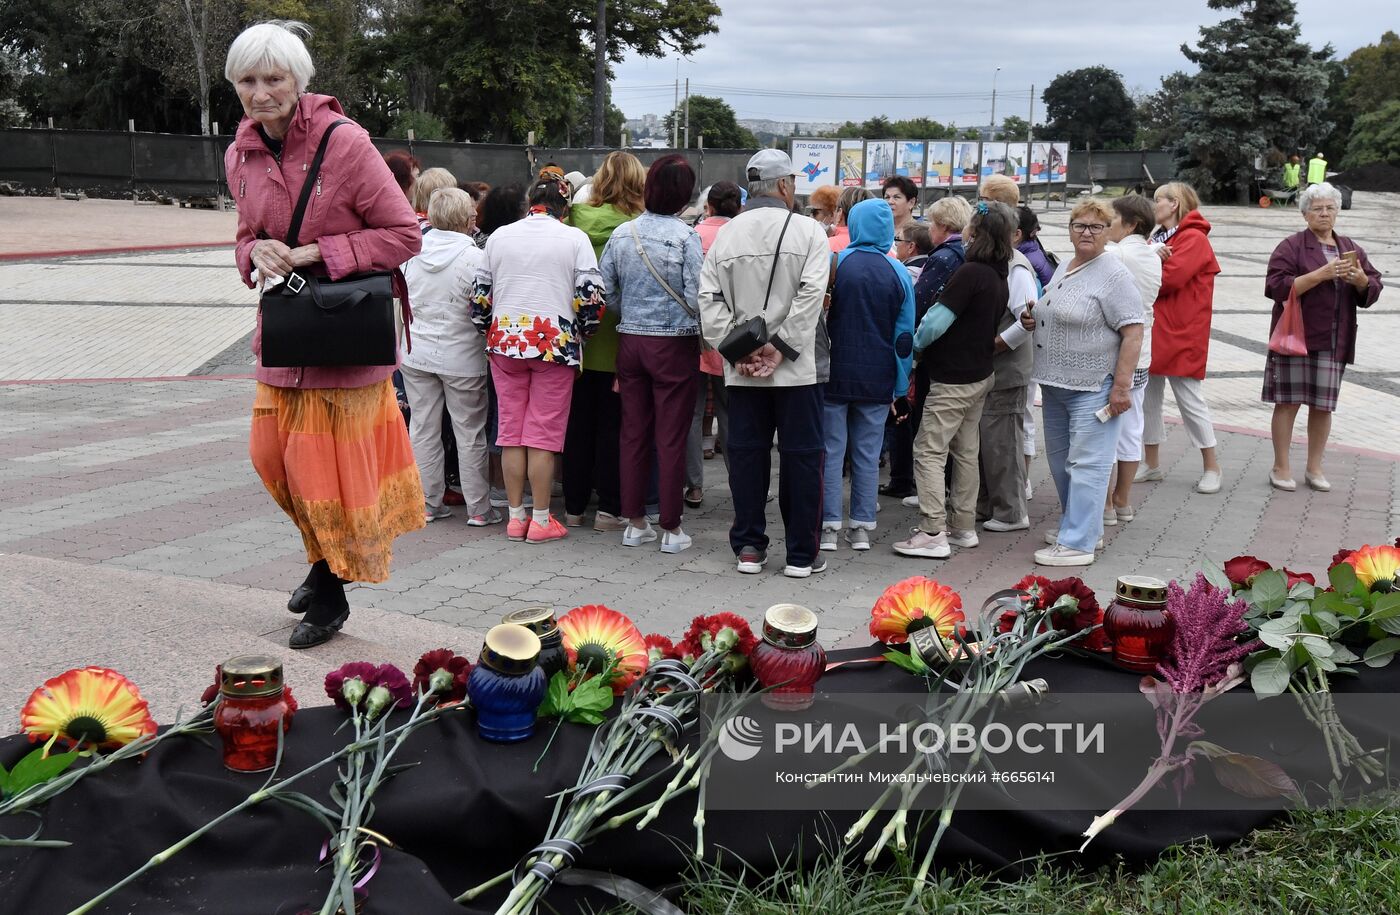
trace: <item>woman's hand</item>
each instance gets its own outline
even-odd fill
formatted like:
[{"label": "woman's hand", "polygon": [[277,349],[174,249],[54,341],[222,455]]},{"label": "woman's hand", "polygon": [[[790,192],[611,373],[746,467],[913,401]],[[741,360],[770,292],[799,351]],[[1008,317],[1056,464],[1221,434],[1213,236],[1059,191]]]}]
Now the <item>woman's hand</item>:
[{"label": "woman's hand", "polygon": [[1029,332],[1033,332],[1036,327],[1036,320],[1033,315],[1034,302],[1027,302],[1019,320],[1023,329]]},{"label": "woman's hand", "polygon": [[1108,404],[1110,414],[1114,416],[1120,415],[1131,409],[1132,404],[1129,387],[1116,384],[1111,388]]},{"label": "woman's hand", "polygon": [[1170,245],[1163,244],[1156,248],[1156,252],[1160,259],[1165,262],[1172,256],[1173,251]]},{"label": "woman's hand", "polygon": [[313,243],[290,250],[290,258],[294,267],[301,267],[319,263],[322,259],[318,243]]},{"label": "woman's hand", "polygon": [[[263,278],[274,277],[284,278],[298,266],[294,258],[294,252],[283,242],[272,239],[261,239],[255,243],[250,252],[250,259]],[[319,249],[317,248],[317,259],[319,259]],[[307,247],[318,247],[314,245]]]}]

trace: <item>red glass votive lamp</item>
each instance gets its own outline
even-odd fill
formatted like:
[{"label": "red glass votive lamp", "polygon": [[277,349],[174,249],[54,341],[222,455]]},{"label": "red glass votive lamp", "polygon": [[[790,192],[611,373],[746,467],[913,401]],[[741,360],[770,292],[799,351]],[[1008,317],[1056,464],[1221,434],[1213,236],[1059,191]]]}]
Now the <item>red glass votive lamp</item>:
[{"label": "red glass votive lamp", "polygon": [[242,656],[225,661],[220,670],[220,687],[221,699],[213,717],[215,728],[222,740],[224,765],[231,770],[241,772],[257,772],[271,770],[276,762],[280,728],[284,732],[290,728],[293,713],[285,701],[285,687],[281,662],[269,656]]},{"label": "red glass votive lamp", "polygon": [[749,663],[759,686],[773,688],[762,695],[762,702],[770,708],[788,710],[806,709],[812,703],[815,684],[823,674],[826,663],[826,653],[817,640],[817,617],[810,609],[793,604],[779,604],[771,607],[765,612],[761,639],[750,654]]},{"label": "red glass votive lamp", "polygon": [[1103,625],[1105,634],[1111,643],[1115,662],[1135,672],[1152,673],[1165,656],[1174,633],[1174,622],[1166,608],[1167,584],[1159,579],[1125,575],[1117,580],[1114,600],[1105,612]]}]

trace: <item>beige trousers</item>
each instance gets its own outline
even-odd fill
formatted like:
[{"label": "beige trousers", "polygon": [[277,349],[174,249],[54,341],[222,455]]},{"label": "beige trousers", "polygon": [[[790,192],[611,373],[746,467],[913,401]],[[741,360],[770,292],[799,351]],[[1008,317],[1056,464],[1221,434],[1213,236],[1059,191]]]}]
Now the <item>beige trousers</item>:
[{"label": "beige trousers", "polygon": [[[993,385],[993,375],[981,381],[968,385],[932,384],[925,405],[914,447],[914,474],[922,518],[921,529],[930,534],[953,530],[974,530],[976,504],[979,490],[979,426],[985,400]],[[951,463],[951,485],[945,481],[945,468]],[[945,485],[949,496],[945,502]]]}]

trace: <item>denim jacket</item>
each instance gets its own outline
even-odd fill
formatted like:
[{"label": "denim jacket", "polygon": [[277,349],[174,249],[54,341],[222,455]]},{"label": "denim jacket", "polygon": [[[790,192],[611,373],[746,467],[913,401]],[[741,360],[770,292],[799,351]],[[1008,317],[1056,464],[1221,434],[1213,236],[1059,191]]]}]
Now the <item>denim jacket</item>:
[{"label": "denim jacket", "polygon": [[[699,281],[703,258],[701,241],[697,233],[677,217],[658,215],[648,211],[636,219],[617,228],[606,244],[599,266],[604,282],[618,308],[620,333],[647,336],[691,336],[699,334],[698,307]],[[675,301],[655,278],[637,248],[638,238],[655,269],[697,314],[692,314]]]}]

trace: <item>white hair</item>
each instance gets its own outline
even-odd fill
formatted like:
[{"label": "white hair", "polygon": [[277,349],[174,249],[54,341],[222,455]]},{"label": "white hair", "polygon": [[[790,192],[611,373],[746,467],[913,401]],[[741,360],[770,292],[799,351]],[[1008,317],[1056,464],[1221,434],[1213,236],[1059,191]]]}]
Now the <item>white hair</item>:
[{"label": "white hair", "polygon": [[316,70],[303,40],[311,35],[308,25],[294,21],[274,20],[254,24],[239,34],[230,46],[226,60],[225,77],[230,83],[236,83],[240,78],[258,70],[280,69],[290,73],[299,92],[304,92]]},{"label": "white hair", "polygon": [[1298,194],[1298,202],[1300,210],[1306,214],[1312,203],[1319,199],[1328,199],[1335,203],[1340,210],[1342,202],[1342,196],[1339,190],[1328,182],[1320,182],[1309,185]]}]

